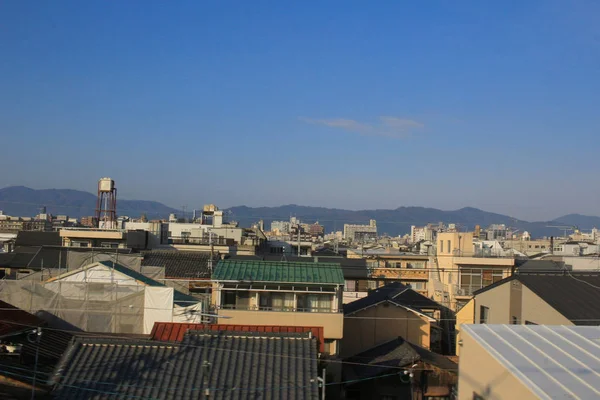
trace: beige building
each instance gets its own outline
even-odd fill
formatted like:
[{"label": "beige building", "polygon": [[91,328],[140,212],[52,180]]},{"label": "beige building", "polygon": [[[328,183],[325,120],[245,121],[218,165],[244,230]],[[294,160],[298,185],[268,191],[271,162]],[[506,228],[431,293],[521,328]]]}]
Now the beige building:
[{"label": "beige building", "polygon": [[369,272],[369,279],[372,283],[371,288],[380,287],[391,282],[400,282],[411,287],[415,291],[426,296],[428,295],[428,290],[430,261],[430,257],[426,255],[414,254],[403,252],[390,248],[384,249],[367,249],[363,251],[353,250],[348,250],[348,258],[365,258]]},{"label": "beige building", "polygon": [[339,342],[342,338],[344,321],[342,305],[344,280],[341,265],[333,263],[265,261],[228,259],[219,261],[212,276],[213,284],[212,303],[218,312],[218,324],[296,326],[301,327],[324,327],[325,352],[333,355],[338,353]]},{"label": "beige building", "polygon": [[574,272],[566,274],[523,274],[515,275],[475,292],[473,297],[457,314],[457,355],[461,348],[460,343],[462,339],[462,326],[468,324],[514,324],[537,325],[600,325],[600,288],[600,274],[584,274]]},{"label": "beige building", "polygon": [[458,400],[483,400],[584,399],[600,399],[600,347],[597,343],[600,339],[600,327],[563,326],[489,325],[468,325],[464,327],[459,368]]},{"label": "beige building", "polygon": [[438,324],[442,306],[399,283],[392,283],[372,291],[366,297],[344,305],[344,332],[341,353],[343,358],[350,357],[399,337],[426,349],[438,352],[442,352],[442,327]]},{"label": "beige building", "polygon": [[434,296],[435,300],[453,309],[459,309],[467,303],[474,291],[481,289],[511,275],[515,262],[514,257],[485,257],[478,254],[474,251],[473,232],[445,232],[438,235],[436,248],[435,267],[428,285],[429,293]]},{"label": "beige building", "polygon": [[377,239],[377,229],[376,220],[370,220],[368,225],[364,225],[344,224],[343,238],[348,241],[353,242],[365,242],[371,240]]},{"label": "beige building", "polygon": [[[543,253],[551,253],[552,247],[552,240],[548,239],[537,239],[533,240],[504,240],[502,243],[504,250],[513,249],[528,256]],[[559,241],[555,239],[554,244],[557,245],[566,240]]]}]

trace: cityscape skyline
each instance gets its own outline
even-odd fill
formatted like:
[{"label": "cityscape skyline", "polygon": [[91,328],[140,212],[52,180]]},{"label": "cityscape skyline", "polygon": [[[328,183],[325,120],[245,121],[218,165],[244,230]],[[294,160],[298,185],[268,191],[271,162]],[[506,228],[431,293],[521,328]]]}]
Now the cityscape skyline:
[{"label": "cityscape skyline", "polygon": [[449,210],[469,206],[531,220],[542,220],[573,212],[600,216],[600,189],[588,182],[595,182],[598,78],[598,29],[592,17],[600,10],[594,2],[533,1],[515,7],[471,1],[458,4],[405,4],[367,5],[362,3],[270,5],[234,2],[230,5],[184,2],[167,7],[159,2],[110,4],[100,2],[45,4],[6,2],[0,5],[1,43],[5,61],[0,64],[0,127],[6,148],[26,150],[29,162],[23,162],[22,151],[11,151],[2,156],[0,186],[21,185],[37,188],[67,187],[94,192],[91,182],[106,174],[118,182],[122,198],[152,199],[174,207],[193,201],[252,206],[290,204],[358,209],[416,205]]}]

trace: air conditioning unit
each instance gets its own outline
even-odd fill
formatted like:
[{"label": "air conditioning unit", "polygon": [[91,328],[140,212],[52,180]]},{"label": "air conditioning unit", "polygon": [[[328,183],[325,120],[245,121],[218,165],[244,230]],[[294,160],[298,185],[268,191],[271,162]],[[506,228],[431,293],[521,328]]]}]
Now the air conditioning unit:
[{"label": "air conditioning unit", "polygon": [[458,296],[462,296],[466,293],[465,292],[462,288],[457,288],[455,292],[455,295]]}]

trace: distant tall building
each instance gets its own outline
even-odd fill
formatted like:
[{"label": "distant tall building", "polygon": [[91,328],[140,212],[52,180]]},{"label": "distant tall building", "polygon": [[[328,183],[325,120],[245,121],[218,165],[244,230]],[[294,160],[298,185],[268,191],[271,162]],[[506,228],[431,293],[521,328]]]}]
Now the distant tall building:
[{"label": "distant tall building", "polygon": [[369,225],[362,225],[344,224],[344,239],[351,241],[364,241],[373,240],[377,238],[377,231],[376,220],[370,220]]},{"label": "distant tall building", "polygon": [[322,237],[324,234],[324,226],[319,224],[317,220],[317,222],[313,224],[302,224],[302,227],[305,233],[309,234],[312,236],[317,236]]},{"label": "distant tall building", "polygon": [[277,232],[280,234],[288,234],[290,231],[290,222],[284,221],[273,221],[271,224],[271,232]]}]

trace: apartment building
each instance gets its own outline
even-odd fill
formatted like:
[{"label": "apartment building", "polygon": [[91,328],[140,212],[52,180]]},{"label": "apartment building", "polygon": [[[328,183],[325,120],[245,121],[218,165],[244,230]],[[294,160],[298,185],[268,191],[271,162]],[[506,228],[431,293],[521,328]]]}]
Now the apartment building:
[{"label": "apartment building", "polygon": [[515,259],[511,256],[494,255],[489,256],[484,253],[476,252],[472,232],[445,232],[438,234],[436,254],[436,271],[432,275],[432,280],[429,284],[430,293],[434,295],[435,300],[447,305],[453,309],[460,309],[471,297],[474,292],[511,275],[515,264]]},{"label": "apartment building", "polygon": [[223,324],[254,325],[313,326],[323,326],[325,341],[325,353],[336,354],[343,334],[343,315],[342,310],[344,278],[340,264],[313,262],[289,262],[228,259],[219,261],[212,276],[213,283],[212,302],[218,315],[218,323]]},{"label": "apartment building", "polygon": [[392,282],[400,282],[411,287],[414,290],[423,295],[428,295],[429,269],[429,256],[425,255],[402,252],[396,249],[390,248],[380,249],[348,250],[348,259],[357,258],[365,258],[369,272],[370,290]]},{"label": "apartment building", "polygon": [[376,220],[370,220],[368,225],[364,225],[344,224],[343,238],[350,242],[365,242],[377,239],[377,229]]}]

